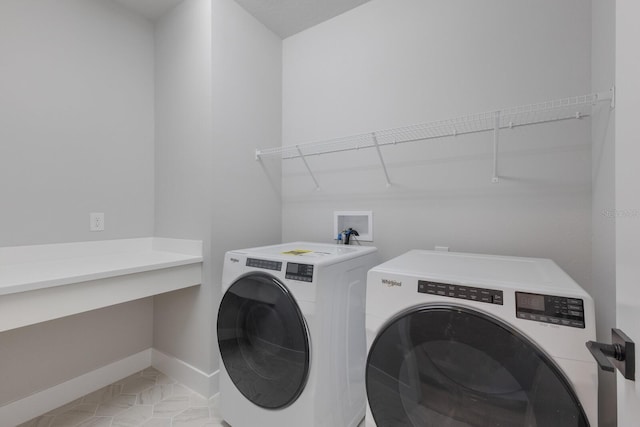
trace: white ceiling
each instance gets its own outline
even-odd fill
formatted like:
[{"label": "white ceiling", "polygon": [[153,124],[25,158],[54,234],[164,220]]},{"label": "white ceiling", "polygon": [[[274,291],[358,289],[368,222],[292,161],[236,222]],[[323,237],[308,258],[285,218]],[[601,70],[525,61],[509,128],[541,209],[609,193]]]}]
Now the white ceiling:
[{"label": "white ceiling", "polygon": [[365,3],[370,0],[234,0],[264,25],[283,39],[334,17]]},{"label": "white ceiling", "polygon": [[[283,39],[334,17],[363,4],[371,0],[234,0],[268,28]],[[137,11],[152,20],[156,20],[163,14],[184,0],[115,0]]]}]

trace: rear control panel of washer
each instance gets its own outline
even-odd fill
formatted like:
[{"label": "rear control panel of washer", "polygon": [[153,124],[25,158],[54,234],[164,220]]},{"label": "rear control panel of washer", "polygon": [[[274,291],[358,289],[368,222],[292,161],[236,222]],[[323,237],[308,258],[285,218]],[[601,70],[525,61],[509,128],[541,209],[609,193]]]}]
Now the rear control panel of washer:
[{"label": "rear control panel of washer", "polygon": [[246,267],[253,267],[270,270],[281,271],[282,267],[282,262],[267,260],[258,259],[252,258],[248,258],[246,261]]},{"label": "rear control panel of washer", "polygon": [[553,324],[578,328],[585,328],[584,307],[583,300],[578,298],[572,298],[552,295],[548,295],[520,292],[516,292],[516,316],[520,319],[529,320]]},{"label": "rear control panel of washer", "polygon": [[498,290],[450,284],[419,280],[418,283],[418,292],[423,293],[468,300],[493,304],[503,305],[503,292]]}]

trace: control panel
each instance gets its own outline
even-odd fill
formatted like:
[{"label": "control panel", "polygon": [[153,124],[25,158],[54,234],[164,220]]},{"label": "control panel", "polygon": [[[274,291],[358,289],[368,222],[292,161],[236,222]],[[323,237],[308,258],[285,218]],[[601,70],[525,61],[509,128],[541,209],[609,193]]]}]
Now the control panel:
[{"label": "control panel", "polygon": [[537,294],[521,292],[516,292],[516,316],[521,319],[572,327],[579,328],[585,328],[584,309],[583,299],[573,298],[550,295]]},{"label": "control panel", "polygon": [[246,265],[248,267],[253,267],[270,270],[281,271],[282,267],[282,262],[268,260],[264,260],[251,258],[247,258]]},{"label": "control panel", "polygon": [[307,282],[312,282],[313,278],[314,266],[312,265],[288,262],[287,264],[285,278],[295,280]]},{"label": "control panel", "polygon": [[418,292],[421,293],[431,294],[453,298],[469,300],[486,303],[503,305],[503,292],[498,290],[450,284],[419,280],[418,283]]}]

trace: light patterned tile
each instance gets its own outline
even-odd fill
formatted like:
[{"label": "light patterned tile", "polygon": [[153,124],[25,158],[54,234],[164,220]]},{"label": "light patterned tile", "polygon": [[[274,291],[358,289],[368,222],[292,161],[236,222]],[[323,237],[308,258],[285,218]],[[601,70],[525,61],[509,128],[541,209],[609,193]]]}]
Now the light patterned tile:
[{"label": "light patterned tile", "polygon": [[193,407],[208,407],[209,405],[209,400],[194,392],[189,397],[190,406]]},{"label": "light patterned tile", "polygon": [[172,422],[171,418],[156,418],[154,417],[142,424],[141,427],[171,427]]},{"label": "light patterned tile", "polygon": [[141,392],[155,385],[156,384],[156,380],[152,378],[137,376],[138,377],[131,378],[126,381],[122,383],[122,394],[136,394]]},{"label": "light patterned tile", "polygon": [[149,404],[153,405],[169,397],[173,394],[173,384],[159,384],[143,391],[138,395],[137,404]]},{"label": "light patterned tile", "polygon": [[77,425],[76,427],[110,427],[112,423],[113,419],[113,417],[93,417]]},{"label": "light patterned tile", "polygon": [[114,398],[99,405],[96,411],[96,416],[115,416],[129,408],[135,405],[136,401],[136,395],[130,395],[122,394],[124,395],[119,395]]},{"label": "light patterned tile", "polygon": [[134,406],[130,408],[118,415],[113,418],[112,427],[138,427],[152,417],[153,407],[146,405],[144,406]]},{"label": "light patterned tile", "polygon": [[206,407],[199,407],[195,408],[190,408],[173,417],[173,427],[200,427],[208,421],[210,420],[209,415],[209,409]]},{"label": "light patterned tile", "polygon": [[211,420],[213,421],[208,421],[208,422],[202,425],[202,427],[231,427],[230,425],[223,421],[219,421]]},{"label": "light patterned tile", "polygon": [[183,411],[189,407],[189,396],[172,396],[154,405],[153,414],[157,417],[171,417],[176,415]]},{"label": "light patterned tile", "polygon": [[203,397],[152,367],[144,370],[123,379],[23,424],[17,427],[188,427],[192,426],[229,427],[219,414],[218,396],[208,399]]},{"label": "light patterned tile", "polygon": [[82,398],[82,403],[102,403],[112,399],[120,394],[122,389],[122,385],[118,384],[112,384],[94,392],[87,395]]},{"label": "light patterned tile", "polygon": [[161,373],[157,376],[156,377],[156,384],[175,384],[178,382],[163,373]]},{"label": "light patterned tile", "polygon": [[98,405],[94,403],[86,403],[82,404],[79,404],[68,410],[59,414],[54,417],[50,427],[65,427],[74,426],[94,416],[96,409]]}]

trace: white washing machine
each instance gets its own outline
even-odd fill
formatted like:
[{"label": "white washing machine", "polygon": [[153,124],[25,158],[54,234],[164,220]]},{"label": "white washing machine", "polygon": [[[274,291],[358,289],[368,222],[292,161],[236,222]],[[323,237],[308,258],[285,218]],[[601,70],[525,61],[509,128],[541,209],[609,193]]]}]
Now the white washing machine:
[{"label": "white washing machine", "polygon": [[487,426],[568,427],[597,426],[597,365],[584,343],[595,338],[594,308],[592,298],[551,260],[414,250],[373,268],[368,274],[366,317],[368,357],[366,371],[367,408],[366,427],[435,426],[440,427]]},{"label": "white washing machine", "polygon": [[223,271],[223,295],[217,321],[218,343],[221,355],[220,382],[220,410],[224,420],[233,427],[275,427],[290,426],[313,427],[355,427],[364,417],[366,402],[364,380],[366,349],[364,310],[367,271],[377,263],[377,249],[372,247],[336,245],[297,242],[286,244],[226,252]]}]

